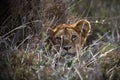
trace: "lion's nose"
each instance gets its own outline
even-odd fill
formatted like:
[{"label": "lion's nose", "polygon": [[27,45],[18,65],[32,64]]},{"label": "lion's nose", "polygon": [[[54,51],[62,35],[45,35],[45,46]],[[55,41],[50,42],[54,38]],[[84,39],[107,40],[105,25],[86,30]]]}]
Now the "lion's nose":
[{"label": "lion's nose", "polygon": [[65,49],[67,51],[72,48],[70,47],[63,47],[63,49]]}]

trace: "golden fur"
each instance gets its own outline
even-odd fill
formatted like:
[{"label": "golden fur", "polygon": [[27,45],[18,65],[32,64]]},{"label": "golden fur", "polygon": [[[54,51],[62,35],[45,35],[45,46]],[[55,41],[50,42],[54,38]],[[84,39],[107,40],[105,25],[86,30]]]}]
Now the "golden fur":
[{"label": "golden fur", "polygon": [[53,28],[48,30],[47,32],[47,36],[48,36],[47,40],[53,50],[53,46],[57,51],[61,50],[63,54],[64,53],[76,53],[76,51],[81,49],[81,48],[84,44],[89,33],[91,29],[91,27],[90,22],[84,19],[80,20],[73,24],[61,24],[57,26],[56,26]]}]

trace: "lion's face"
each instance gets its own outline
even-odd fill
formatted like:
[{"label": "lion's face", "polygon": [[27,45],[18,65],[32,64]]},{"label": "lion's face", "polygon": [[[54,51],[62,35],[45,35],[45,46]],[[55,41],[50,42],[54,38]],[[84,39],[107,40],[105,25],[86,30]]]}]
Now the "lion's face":
[{"label": "lion's face", "polygon": [[48,36],[48,40],[49,44],[51,44],[51,46],[54,46],[54,48],[57,48],[55,49],[59,51],[60,49],[62,53],[76,53],[76,51],[81,49],[82,45],[83,46],[85,42],[87,37],[90,30],[91,29],[90,24],[88,21],[84,20],[81,20],[77,22],[76,23],[71,25],[65,24],[61,24],[52,29],[49,29],[47,34]]}]

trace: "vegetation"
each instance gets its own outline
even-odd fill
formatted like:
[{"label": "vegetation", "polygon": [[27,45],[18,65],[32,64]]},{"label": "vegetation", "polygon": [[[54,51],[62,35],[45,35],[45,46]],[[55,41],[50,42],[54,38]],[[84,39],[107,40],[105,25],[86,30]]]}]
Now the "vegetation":
[{"label": "vegetation", "polygon": [[[110,0],[112,1],[106,0],[13,0],[9,1],[5,0],[8,4],[5,7],[6,12],[2,9],[0,9],[1,13],[0,14],[0,20],[1,18],[0,25],[0,79],[3,80],[120,80],[120,39],[120,12],[120,0]],[[45,40],[47,36],[46,33],[47,29],[53,27],[58,24],[63,23],[73,23],[80,19],[86,19],[90,21],[92,26],[92,30],[87,40],[86,44],[82,50],[78,52],[76,56],[66,55],[62,56],[59,51],[55,55],[48,52],[49,46],[46,46]]]}]

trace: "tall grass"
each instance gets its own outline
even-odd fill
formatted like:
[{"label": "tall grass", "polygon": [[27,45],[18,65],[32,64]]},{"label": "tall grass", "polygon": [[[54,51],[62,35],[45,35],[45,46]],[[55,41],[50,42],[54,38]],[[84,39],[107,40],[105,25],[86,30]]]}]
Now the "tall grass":
[{"label": "tall grass", "polygon": [[[46,1],[39,0],[23,1],[17,0],[19,1],[13,0],[14,4],[13,5],[11,1],[11,15],[8,17],[12,17],[6,19],[3,26],[7,26],[7,27],[4,32],[4,27],[1,27],[0,36],[0,79],[3,80],[119,80],[120,78],[119,76],[120,72],[119,65],[120,67],[120,49],[119,47],[120,37],[119,18],[120,20],[118,6],[119,1],[111,1],[114,3],[107,3],[107,1],[96,1],[94,0],[90,1],[90,3],[86,0],[84,1],[80,0],[60,1],[56,0],[55,2],[52,0],[49,1],[45,0]],[[61,53],[61,49],[55,53],[53,54],[49,52],[49,44],[47,47],[45,40],[47,36],[46,33],[47,29],[55,26],[60,23],[69,23],[73,22],[73,24],[76,20],[83,19],[81,18],[85,18],[90,21],[92,26],[92,30],[90,34],[86,43],[87,45],[83,47],[80,51],[77,51],[76,55],[68,55],[70,54],[62,55]],[[16,4],[14,3],[17,2]],[[106,6],[111,6],[109,7]]]}]

